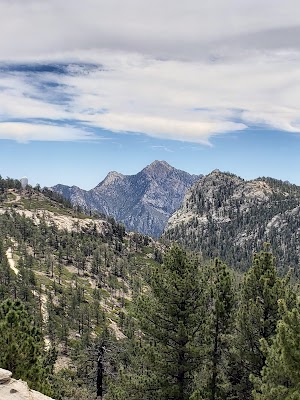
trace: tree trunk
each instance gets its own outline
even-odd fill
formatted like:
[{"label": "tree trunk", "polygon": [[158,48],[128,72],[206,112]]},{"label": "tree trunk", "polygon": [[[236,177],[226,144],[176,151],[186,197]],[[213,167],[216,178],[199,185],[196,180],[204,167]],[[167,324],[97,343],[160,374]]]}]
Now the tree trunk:
[{"label": "tree trunk", "polygon": [[103,364],[104,348],[102,345],[99,352],[99,355],[97,361],[97,384],[96,382],[97,388],[97,398],[101,398],[99,399],[102,400],[103,396],[103,375],[104,371]]}]

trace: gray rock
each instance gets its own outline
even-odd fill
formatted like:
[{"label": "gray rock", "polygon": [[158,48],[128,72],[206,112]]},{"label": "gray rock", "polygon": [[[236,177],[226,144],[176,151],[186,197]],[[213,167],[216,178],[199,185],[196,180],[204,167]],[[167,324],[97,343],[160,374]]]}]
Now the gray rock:
[{"label": "gray rock", "polygon": [[128,230],[132,231],[136,231],[156,237],[161,235],[168,219],[173,212],[180,206],[187,190],[197,181],[203,176],[201,175],[191,175],[186,172],[174,168],[164,161],[155,161],[135,175],[123,175],[117,172],[110,172],[105,179],[101,182],[93,189],[86,191],[74,186],[57,185],[51,188],[65,197],[74,205],[78,205],[87,210],[94,210],[107,215],[112,216],[119,222],[123,222]]},{"label": "gray rock", "polygon": [[264,242],[269,242],[273,253],[277,261],[278,268],[284,270],[291,266],[299,270],[300,248],[300,186],[293,185],[271,178],[260,178],[248,181],[229,173],[223,173],[218,170],[214,171],[201,179],[188,191],[181,206],[170,218],[164,232],[164,238],[176,241],[193,250],[197,250],[206,258],[218,257],[234,268],[245,270],[251,265],[253,253],[262,250]]},{"label": "gray rock", "polygon": [[3,400],[53,400],[51,398],[29,388],[26,382],[24,382],[21,380],[16,380],[11,378],[12,374],[11,372],[0,368],[0,399]]},{"label": "gray rock", "polygon": [[13,373],[9,371],[4,369],[0,369],[0,384],[3,384],[9,381],[10,381],[12,374]]}]

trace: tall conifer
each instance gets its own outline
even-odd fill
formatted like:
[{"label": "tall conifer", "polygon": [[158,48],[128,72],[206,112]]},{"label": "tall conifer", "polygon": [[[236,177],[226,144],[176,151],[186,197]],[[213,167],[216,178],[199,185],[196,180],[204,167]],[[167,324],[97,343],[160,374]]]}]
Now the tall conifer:
[{"label": "tall conifer", "polygon": [[281,300],[281,306],[284,311],[283,319],[278,322],[276,335],[273,340],[270,347],[265,341],[262,341],[262,349],[267,353],[266,364],[264,367],[260,378],[253,377],[255,387],[254,396],[255,400],[300,400],[300,303],[298,302],[297,306],[288,312],[285,302]]},{"label": "tall conifer", "polygon": [[209,295],[209,311],[206,326],[207,332],[206,337],[208,342],[206,367],[208,379],[203,397],[212,400],[222,400],[226,399],[228,389],[227,386],[228,380],[227,373],[228,367],[227,362],[227,358],[229,342],[229,335],[232,329],[232,315],[234,303],[234,298],[232,277],[230,272],[226,265],[221,262],[220,260],[216,259],[210,268],[209,273],[208,287]]},{"label": "tall conifer", "polygon": [[269,344],[275,333],[277,321],[280,319],[280,313],[278,305],[278,299],[286,298],[287,294],[286,285],[287,281],[278,277],[274,262],[274,258],[266,245],[265,249],[254,256],[253,265],[245,275],[242,287],[240,305],[237,317],[237,331],[236,344],[237,348],[232,361],[232,375],[231,377],[236,399],[248,399],[252,397],[251,393],[253,386],[249,379],[249,375],[259,376],[262,369],[265,363],[265,355],[261,348],[260,341],[262,338]]},{"label": "tall conifer", "polygon": [[141,329],[139,343],[134,345],[135,359],[135,371],[129,376],[125,374],[124,380],[126,387],[126,398],[149,400],[188,400],[194,389],[193,382],[194,373],[200,365],[200,356],[199,335],[203,321],[203,307],[202,288],[198,261],[190,260],[181,248],[174,246],[166,255],[163,264],[156,267],[150,279],[149,286],[136,302],[134,312],[135,316],[139,322]]}]

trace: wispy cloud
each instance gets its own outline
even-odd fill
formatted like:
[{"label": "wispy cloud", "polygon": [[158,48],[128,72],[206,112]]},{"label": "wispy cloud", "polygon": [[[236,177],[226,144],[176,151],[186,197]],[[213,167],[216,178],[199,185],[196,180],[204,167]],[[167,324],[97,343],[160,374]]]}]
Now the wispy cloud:
[{"label": "wispy cloud", "polygon": [[59,126],[42,124],[38,124],[19,122],[5,122],[0,124],[0,139],[12,139],[18,142],[22,143],[26,143],[30,141],[71,141],[94,140],[97,138],[92,134],[83,130],[78,129],[66,126]]},{"label": "wispy cloud", "polygon": [[208,144],[213,136],[257,126],[291,132],[300,132],[300,70],[300,43],[293,38],[300,29],[298,25],[299,1],[287,0],[284,4],[278,0],[262,2],[255,0],[213,0],[207,4],[194,0],[184,2],[167,0],[162,4],[157,0],[147,1],[129,0],[121,3],[115,0],[88,0],[84,3],[74,0],[41,2],[36,0],[20,1],[4,1],[0,5],[2,20],[0,34],[3,39],[0,49],[0,138],[22,141],[39,140],[89,140],[94,137],[95,127],[121,133],[133,132],[161,138]]},{"label": "wispy cloud", "polygon": [[155,145],[150,147],[154,150],[162,150],[169,153],[173,153],[174,151],[169,148],[165,146],[157,145]]}]

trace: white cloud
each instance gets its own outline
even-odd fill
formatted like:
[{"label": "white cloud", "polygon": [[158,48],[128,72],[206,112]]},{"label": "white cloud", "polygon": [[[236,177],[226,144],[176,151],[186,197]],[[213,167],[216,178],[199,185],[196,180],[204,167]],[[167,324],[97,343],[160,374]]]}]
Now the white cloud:
[{"label": "white cloud", "polygon": [[[9,58],[47,55],[62,51],[84,50],[94,48],[146,53],[154,56],[197,59],[203,50],[239,42],[243,48],[243,44],[262,47],[270,45],[269,31],[281,29],[281,38],[291,39],[291,29],[299,25],[299,0],[242,0],[211,0],[207,3],[196,0],[181,1],[177,0],[123,0],[63,0],[50,0],[42,2],[38,0],[2,0],[0,6],[1,24],[0,28],[1,42],[1,58]],[[274,46],[279,37],[274,37]],[[297,48],[299,43],[295,41]]]},{"label": "white cloud", "polygon": [[49,125],[39,124],[22,123],[18,122],[10,122],[6,123],[0,123],[0,139],[12,139],[17,141],[21,143],[26,143],[30,141],[73,141],[92,140],[96,138],[93,135],[87,132],[77,129],[70,127],[65,127]]},{"label": "white cloud", "polygon": [[[81,72],[70,75],[45,73],[0,72],[0,138],[10,138],[18,140],[81,140],[90,138],[89,128],[97,127],[119,132],[137,132],[156,137],[208,144],[212,136],[233,131],[243,130],[252,125],[258,125],[290,132],[299,132],[300,91],[300,46],[297,39],[300,28],[298,21],[300,6],[298,0],[267,0],[263,2],[256,0],[213,0],[204,3],[197,0],[178,1],[102,0],[70,1],[50,0],[46,2],[34,0],[3,0],[0,4],[1,26],[0,62],[93,63],[102,67],[98,69],[80,68]],[[87,130],[66,126],[58,126],[60,120],[80,121]],[[52,125],[42,124],[41,119],[54,121]],[[8,122],[17,119],[25,122]]]},{"label": "white cloud", "polygon": [[124,114],[104,113],[106,114],[101,114],[95,118],[91,125],[100,126],[106,129],[116,132],[127,132],[144,133],[154,137],[168,139],[173,139],[192,142],[196,143],[209,144],[209,137],[218,134],[233,131],[242,130],[246,128],[245,124],[226,121],[219,122],[205,121],[196,121],[158,117],[152,115],[150,116],[139,114]]}]

